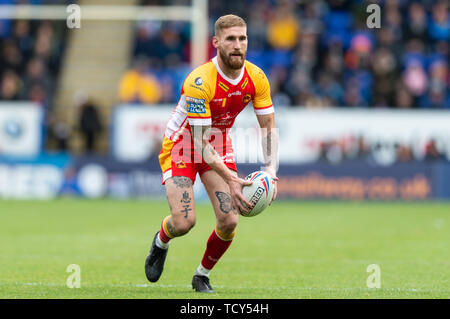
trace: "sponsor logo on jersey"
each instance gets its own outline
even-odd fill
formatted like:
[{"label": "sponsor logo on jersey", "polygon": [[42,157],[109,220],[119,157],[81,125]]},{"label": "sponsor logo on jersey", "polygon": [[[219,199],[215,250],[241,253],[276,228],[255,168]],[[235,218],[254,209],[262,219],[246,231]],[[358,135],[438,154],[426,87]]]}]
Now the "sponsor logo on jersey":
[{"label": "sponsor logo on jersey", "polygon": [[238,96],[243,94],[239,91],[234,91],[236,92],[229,93],[228,96],[229,97],[234,96]]},{"label": "sponsor logo on jersey", "polygon": [[246,104],[251,100],[251,95],[249,94],[245,94],[243,97],[243,103]]},{"label": "sponsor logo on jersey", "polygon": [[221,87],[226,93],[229,89],[224,83],[220,82],[219,83],[219,87]]},{"label": "sponsor logo on jersey", "polygon": [[186,95],[187,112],[190,113],[202,114],[206,113],[205,102],[205,100],[204,99],[200,99],[187,96]]},{"label": "sponsor logo on jersey", "polygon": [[197,89],[203,92],[205,92],[205,90],[201,87],[197,86],[193,84],[188,85],[193,88]]},{"label": "sponsor logo on jersey", "polygon": [[226,113],[222,115],[219,119],[219,121],[226,120],[234,118],[233,117],[230,112],[226,112]]},{"label": "sponsor logo on jersey", "polygon": [[213,121],[214,126],[220,127],[225,126],[229,126],[234,122],[235,118],[235,117],[232,113],[228,112],[226,112],[226,113],[214,118]]},{"label": "sponsor logo on jersey", "polygon": [[195,84],[199,86],[201,86],[203,82],[202,78],[201,77],[197,77],[195,80]]}]

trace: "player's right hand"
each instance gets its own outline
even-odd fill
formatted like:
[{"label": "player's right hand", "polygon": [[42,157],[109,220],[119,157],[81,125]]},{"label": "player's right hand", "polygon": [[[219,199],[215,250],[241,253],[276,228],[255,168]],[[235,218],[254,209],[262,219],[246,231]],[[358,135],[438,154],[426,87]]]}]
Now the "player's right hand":
[{"label": "player's right hand", "polygon": [[248,186],[252,184],[254,182],[246,180],[240,178],[236,176],[236,177],[231,180],[228,182],[230,189],[230,193],[232,200],[233,208],[248,213],[252,209],[252,205],[245,197],[242,193],[242,189],[244,186]]}]

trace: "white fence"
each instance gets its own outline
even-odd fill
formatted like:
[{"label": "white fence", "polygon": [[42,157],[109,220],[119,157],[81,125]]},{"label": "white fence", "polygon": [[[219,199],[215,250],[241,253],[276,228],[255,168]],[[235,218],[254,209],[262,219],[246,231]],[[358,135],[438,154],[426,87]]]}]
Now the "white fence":
[{"label": "white fence", "polygon": [[[305,163],[314,161],[320,156],[323,143],[329,143],[337,145],[335,157],[339,157],[338,151],[344,149],[350,156],[357,151],[360,137],[370,147],[379,147],[377,154],[379,163],[389,165],[394,159],[391,152],[397,144],[407,145],[412,148],[415,158],[424,157],[426,143],[434,139],[439,150],[450,159],[450,111],[422,111],[347,109],[329,109],[313,110],[301,108],[276,109],[276,125],[279,130],[279,158],[281,163]],[[113,137],[112,144],[113,154],[119,159],[129,161],[143,161],[154,152],[159,152],[165,127],[173,108],[172,106],[124,106],[117,107],[112,122]],[[257,119],[249,105],[237,118],[231,133],[236,158],[238,162],[251,162],[262,161],[262,152]]]}]

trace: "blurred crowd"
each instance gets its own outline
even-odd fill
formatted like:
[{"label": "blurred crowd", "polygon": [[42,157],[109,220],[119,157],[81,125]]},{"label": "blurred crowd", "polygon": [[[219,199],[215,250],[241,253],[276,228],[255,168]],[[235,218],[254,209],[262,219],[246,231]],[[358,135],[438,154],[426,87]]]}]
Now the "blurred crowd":
[{"label": "blurred crowd", "polygon": [[346,161],[363,160],[376,165],[391,165],[395,163],[402,163],[428,161],[450,160],[450,143],[447,139],[439,138],[431,138],[420,141],[401,142],[387,141],[380,141],[370,140],[362,136],[346,136],[340,138],[324,140],[317,143],[313,147],[317,152],[317,160],[324,161],[333,164],[338,164]]},{"label": "blurred crowd", "polygon": [[[208,0],[208,28],[211,38],[216,19],[223,14],[234,13],[247,20],[249,41],[247,59],[262,68],[269,77],[272,98],[276,107],[370,107],[450,109],[450,74],[449,70],[450,20],[448,0],[386,0],[374,1],[352,0],[245,0]],[[64,21],[26,20],[0,20],[0,101],[27,100],[37,102],[47,110],[51,110],[64,50],[67,28]],[[177,102],[183,81],[191,70],[191,25],[182,21],[140,21],[135,24],[134,40],[131,55],[130,67],[118,82],[118,93],[121,103],[172,104]],[[386,161],[393,158],[397,161],[443,158],[446,148],[441,141],[430,140],[422,146],[423,152],[416,152],[416,146],[370,143],[354,136],[351,148],[339,141],[323,141],[320,146],[320,157],[331,162],[352,158],[375,157]],[[84,99],[80,120],[88,151],[94,148],[93,136],[102,130],[101,120],[95,112],[94,102]],[[370,13],[365,10],[372,2],[381,6],[381,28],[371,28],[366,25]],[[77,1],[65,0],[0,0],[0,4],[67,4]],[[192,0],[141,0],[141,5],[191,5]],[[60,149],[67,149],[67,127],[57,122],[54,136],[62,136]],[[209,58],[217,53],[210,42]]]},{"label": "blurred crowd", "polygon": [[26,100],[36,102],[47,108],[51,102],[55,89],[64,42],[63,41],[64,37],[54,31],[62,29],[56,28],[52,22],[44,21],[33,21],[17,20],[8,24],[8,28],[0,28],[0,100],[8,101],[19,100]]},{"label": "blurred crowd", "polygon": [[[450,108],[449,69],[450,17],[448,13],[448,1],[436,0],[413,1],[409,0],[364,1],[360,0],[334,0],[326,1],[278,0],[216,1],[210,0],[209,5],[209,31],[213,30],[214,21],[222,14],[233,13],[242,16],[248,23],[249,45],[247,59],[261,67],[269,77],[275,106],[331,107]],[[133,50],[134,66],[121,82],[120,96],[123,101],[149,103],[173,103],[177,101],[184,77],[189,73],[190,24],[181,22],[156,22],[147,21],[137,23]],[[371,2],[381,6],[381,28],[371,28],[366,25],[369,14],[366,9]],[[143,0],[142,5],[190,5],[190,0]],[[210,46],[210,57],[215,56],[215,50]]]},{"label": "blurred crowd", "polygon": [[[0,19],[0,100],[6,101],[25,100],[40,103],[45,109],[50,107],[54,93],[64,47],[65,22],[54,22],[39,20],[16,20]],[[0,0],[0,4],[48,4],[58,2],[50,0]]]}]

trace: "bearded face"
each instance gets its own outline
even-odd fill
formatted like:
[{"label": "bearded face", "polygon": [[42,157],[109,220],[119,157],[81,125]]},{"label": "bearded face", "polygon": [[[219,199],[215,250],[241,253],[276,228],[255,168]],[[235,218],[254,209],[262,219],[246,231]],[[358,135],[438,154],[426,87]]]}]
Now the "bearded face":
[{"label": "bearded face", "polygon": [[246,56],[246,49],[244,52],[240,51],[232,51],[231,53],[227,53],[226,50],[224,50],[219,47],[218,52],[222,60],[227,67],[234,70],[241,69],[244,65],[245,60]]},{"label": "bearded face", "polygon": [[246,32],[246,27],[230,27],[230,28],[222,30],[220,35],[217,37],[217,41],[215,45],[217,49],[219,55],[222,61],[226,67],[232,70],[236,70],[240,69],[244,66],[247,50],[247,46],[248,42]]}]

